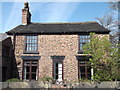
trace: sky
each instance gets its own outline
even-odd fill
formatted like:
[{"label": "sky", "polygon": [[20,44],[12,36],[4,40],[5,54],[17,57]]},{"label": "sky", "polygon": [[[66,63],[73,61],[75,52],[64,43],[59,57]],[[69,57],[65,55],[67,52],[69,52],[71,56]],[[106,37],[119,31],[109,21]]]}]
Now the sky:
[{"label": "sky", "polygon": [[[39,23],[56,22],[77,22],[94,21],[98,21],[94,18],[99,17],[101,17],[105,15],[106,13],[110,12],[109,6],[108,2],[30,2],[29,4],[31,15],[32,13],[31,21],[34,22]],[[3,33],[10,30],[19,25],[22,24],[22,10],[24,6],[24,3],[22,2],[2,2],[1,4],[0,2],[0,6],[2,6],[2,14],[0,14],[2,18],[2,22],[1,23],[2,27],[0,27],[0,33]]]}]

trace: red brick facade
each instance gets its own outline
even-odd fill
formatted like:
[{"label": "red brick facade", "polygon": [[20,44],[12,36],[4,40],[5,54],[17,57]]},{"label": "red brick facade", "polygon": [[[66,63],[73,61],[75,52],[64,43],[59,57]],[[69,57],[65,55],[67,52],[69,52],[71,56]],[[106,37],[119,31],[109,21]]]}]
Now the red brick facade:
[{"label": "red brick facade", "polygon": [[23,64],[22,66],[23,60],[22,61],[21,56],[40,56],[41,58],[39,60],[39,77],[38,75],[39,79],[41,77],[48,76],[52,77],[53,73],[53,61],[51,57],[52,56],[65,56],[64,60],[63,61],[63,75],[64,79],[71,80],[79,79],[78,78],[78,61],[76,57],[76,55],[81,55],[79,54],[78,53],[79,47],[78,40],[79,36],[77,35],[38,35],[38,50],[39,54],[22,54],[24,53],[25,45],[25,36],[23,35],[18,35],[20,36],[16,36],[15,48],[15,52],[16,62],[21,63],[18,65],[20,78],[22,79],[22,68]]},{"label": "red brick facade", "polygon": [[65,56],[65,59],[63,61],[63,67],[64,79],[72,80],[73,79],[78,79],[78,63],[76,57],[78,50],[78,35],[38,35],[38,50],[39,54],[23,54],[25,46],[25,36],[21,35],[20,36],[16,36],[15,50],[16,62],[21,62],[20,66],[19,64],[18,66],[19,70],[19,73],[22,80],[22,62],[21,56],[41,56],[40,60],[39,61],[39,77],[48,76],[52,77],[52,73],[53,73],[52,69],[53,67],[52,62],[53,62],[51,58],[51,56]]}]

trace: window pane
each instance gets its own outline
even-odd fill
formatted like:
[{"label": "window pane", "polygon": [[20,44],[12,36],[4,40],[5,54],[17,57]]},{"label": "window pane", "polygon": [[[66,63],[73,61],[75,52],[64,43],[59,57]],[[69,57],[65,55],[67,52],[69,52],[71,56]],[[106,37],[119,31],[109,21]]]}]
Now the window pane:
[{"label": "window pane", "polygon": [[[59,81],[63,80],[62,79],[62,63],[54,63],[54,79]],[[58,79],[59,79],[60,80],[58,80]]]},{"label": "window pane", "polygon": [[84,44],[87,44],[85,43],[90,42],[90,36],[88,35],[81,35],[80,37],[79,35],[80,41],[80,45],[79,43],[80,47],[80,50],[84,49],[82,48]]},{"label": "window pane", "polygon": [[35,48],[35,52],[37,50],[37,46],[33,48]]},{"label": "window pane", "polygon": [[27,46],[28,47],[32,44],[28,43]]},{"label": "window pane", "polygon": [[30,43],[34,43],[34,39],[30,41],[32,42]]},{"label": "window pane", "polygon": [[59,70],[62,70],[62,68],[59,68]]},{"label": "window pane", "polygon": [[37,64],[37,61],[32,61],[32,64]]},{"label": "window pane", "polygon": [[35,39],[37,39],[37,36],[35,36]]},{"label": "window pane", "polygon": [[37,49],[37,36],[25,36],[27,37],[26,40],[26,50],[29,51],[36,51]]},{"label": "window pane", "polygon": [[35,79],[36,81],[36,74],[32,74],[32,78],[30,78],[34,80]]},{"label": "window pane", "polygon": [[32,38],[33,40],[35,36],[32,36]]},{"label": "window pane", "polygon": [[81,74],[81,78],[84,79],[85,79],[85,74]]},{"label": "window pane", "polygon": [[87,72],[91,72],[91,69],[89,65],[87,68]]},{"label": "window pane", "polygon": [[80,48],[81,50],[83,45],[81,44],[80,44]]},{"label": "window pane", "polygon": [[55,74],[58,74],[58,68],[55,69]]},{"label": "window pane", "polygon": [[62,80],[62,74],[57,77],[61,80]]},{"label": "window pane", "polygon": [[54,79],[57,80],[58,79],[58,75],[54,75]]},{"label": "window pane", "polygon": [[86,78],[91,79],[91,74],[86,75],[89,76]]},{"label": "window pane", "polygon": [[26,72],[30,73],[28,72],[30,72],[30,67],[28,66],[26,66]]},{"label": "window pane", "polygon": [[62,74],[62,72],[63,71],[59,70],[58,74]]},{"label": "window pane", "polygon": [[62,64],[60,62],[58,65],[59,69],[61,67],[62,69]]},{"label": "window pane", "polygon": [[26,61],[25,63],[24,61],[24,65],[29,65],[30,63],[30,61]]},{"label": "window pane", "polygon": [[80,66],[80,70],[81,74],[83,72],[85,72],[85,66]]},{"label": "window pane", "polygon": [[58,68],[58,63],[55,63],[55,68]]},{"label": "window pane", "polygon": [[81,62],[79,63],[84,65],[85,63],[85,61],[79,61]]},{"label": "window pane", "polygon": [[29,48],[30,52],[32,49],[30,46]]},{"label": "window pane", "polygon": [[26,79],[29,79],[29,74],[26,74]]},{"label": "window pane", "polygon": [[32,66],[32,72],[36,72],[37,70],[37,66]]}]

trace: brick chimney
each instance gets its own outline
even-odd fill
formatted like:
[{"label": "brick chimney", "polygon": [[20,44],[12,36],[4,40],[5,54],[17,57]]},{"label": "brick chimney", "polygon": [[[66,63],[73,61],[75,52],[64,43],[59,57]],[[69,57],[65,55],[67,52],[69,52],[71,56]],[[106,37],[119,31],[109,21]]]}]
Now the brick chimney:
[{"label": "brick chimney", "polygon": [[27,25],[27,24],[31,23],[31,13],[29,11],[29,6],[28,2],[25,2],[24,4],[24,8],[22,10],[22,23],[23,25]]}]

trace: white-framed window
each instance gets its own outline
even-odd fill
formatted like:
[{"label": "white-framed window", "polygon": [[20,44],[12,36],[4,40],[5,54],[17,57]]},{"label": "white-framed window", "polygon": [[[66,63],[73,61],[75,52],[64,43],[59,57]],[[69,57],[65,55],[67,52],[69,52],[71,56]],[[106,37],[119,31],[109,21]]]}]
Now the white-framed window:
[{"label": "white-framed window", "polygon": [[90,35],[79,35],[79,51],[83,51],[83,45],[84,45],[89,42],[90,42]]},{"label": "white-framed window", "polygon": [[26,40],[25,45],[26,43],[25,47],[25,51],[27,51],[30,52],[28,51],[32,52],[37,51],[38,47],[38,36],[36,35],[28,35],[26,36]]}]

